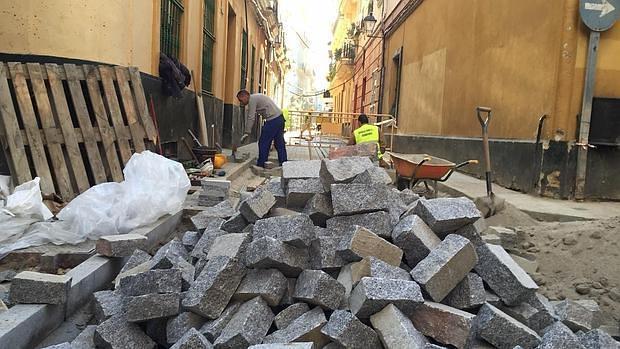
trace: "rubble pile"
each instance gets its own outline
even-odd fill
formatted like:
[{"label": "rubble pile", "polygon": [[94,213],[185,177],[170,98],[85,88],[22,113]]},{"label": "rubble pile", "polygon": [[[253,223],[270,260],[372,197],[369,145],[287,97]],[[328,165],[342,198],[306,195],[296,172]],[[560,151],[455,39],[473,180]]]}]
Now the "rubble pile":
[{"label": "rubble pile", "polygon": [[[98,348],[243,348],[266,349],[291,348],[517,348],[617,348],[619,343],[598,328],[596,303],[564,301],[553,304],[537,292],[537,285],[501,246],[486,243],[479,235],[485,224],[472,201],[462,198],[422,199],[409,190],[399,191],[389,186],[385,172],[363,156],[332,160],[288,162],[284,164],[281,179],[273,180],[256,190],[235,209],[226,200],[194,216],[195,231],[188,231],[181,240],[173,240],[158,250],[153,257],[136,248],[115,282],[114,290],[97,292],[93,297],[97,327],[88,327],[78,339]],[[57,304],[63,297],[52,297],[47,290],[65,288],[68,280],[19,275],[15,279],[12,294],[16,300]],[[139,237],[108,239],[100,244],[110,258],[126,257],[128,246],[141,246]],[[294,210],[283,216],[273,216],[274,208],[283,204]],[[67,342],[67,348],[78,348]]]}]

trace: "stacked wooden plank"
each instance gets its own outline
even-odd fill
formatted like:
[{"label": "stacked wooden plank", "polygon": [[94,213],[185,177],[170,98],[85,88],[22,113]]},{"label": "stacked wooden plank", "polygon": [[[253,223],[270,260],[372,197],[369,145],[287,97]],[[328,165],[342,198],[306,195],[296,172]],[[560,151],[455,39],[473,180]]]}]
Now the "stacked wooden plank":
[{"label": "stacked wooden plank", "polygon": [[44,193],[56,193],[68,200],[98,183],[123,180],[122,169],[134,152],[141,152],[149,148],[151,143],[156,141],[157,133],[149,113],[138,68],[66,64],[10,63],[0,62],[0,140],[15,182],[21,184],[37,176],[41,178],[41,188]]}]

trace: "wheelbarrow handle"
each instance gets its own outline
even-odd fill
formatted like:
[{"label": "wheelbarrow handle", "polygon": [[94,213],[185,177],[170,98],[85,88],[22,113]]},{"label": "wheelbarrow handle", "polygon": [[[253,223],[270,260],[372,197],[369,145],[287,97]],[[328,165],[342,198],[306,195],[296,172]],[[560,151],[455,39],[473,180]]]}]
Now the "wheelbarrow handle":
[{"label": "wheelbarrow handle", "polygon": [[[478,119],[482,127],[487,127],[491,119],[492,109],[488,107],[480,107],[480,106],[476,108],[477,114]],[[487,113],[486,118],[482,118],[482,114]]]}]

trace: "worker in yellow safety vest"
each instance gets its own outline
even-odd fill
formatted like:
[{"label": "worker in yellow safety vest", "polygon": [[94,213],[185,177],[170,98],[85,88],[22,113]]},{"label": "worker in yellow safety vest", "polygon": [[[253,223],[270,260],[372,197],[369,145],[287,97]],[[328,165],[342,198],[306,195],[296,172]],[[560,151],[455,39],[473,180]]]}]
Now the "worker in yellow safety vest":
[{"label": "worker in yellow safety vest", "polygon": [[349,145],[372,142],[377,144],[378,152],[378,159],[382,159],[383,155],[381,152],[380,136],[380,132],[379,127],[369,124],[369,120],[366,114],[361,114],[358,118],[358,122],[360,123],[360,127],[353,131],[353,136],[349,142]]}]

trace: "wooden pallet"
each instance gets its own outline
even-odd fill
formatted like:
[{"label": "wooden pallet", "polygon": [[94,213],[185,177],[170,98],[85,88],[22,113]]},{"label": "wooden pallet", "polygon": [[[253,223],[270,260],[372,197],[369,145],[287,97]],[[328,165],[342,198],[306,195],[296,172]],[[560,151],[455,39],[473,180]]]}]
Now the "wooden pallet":
[{"label": "wooden pallet", "polygon": [[150,149],[158,136],[148,110],[139,70],[134,67],[120,67],[66,64],[10,63],[0,62],[0,140],[15,183],[20,184],[37,177],[41,177],[41,190],[45,193],[56,193],[67,199],[71,199],[94,185],[110,181],[123,181],[122,169],[133,153]]}]

